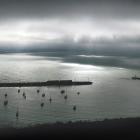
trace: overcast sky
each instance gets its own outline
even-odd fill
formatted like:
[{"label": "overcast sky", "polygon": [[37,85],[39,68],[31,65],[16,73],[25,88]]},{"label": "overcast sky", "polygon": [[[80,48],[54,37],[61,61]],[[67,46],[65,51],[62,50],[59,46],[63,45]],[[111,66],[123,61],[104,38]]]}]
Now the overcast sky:
[{"label": "overcast sky", "polygon": [[68,47],[67,44],[77,47],[81,46],[84,47],[99,47],[103,48],[108,46],[114,48],[112,47],[119,48],[123,47],[130,48],[138,48],[139,50],[140,44],[140,1],[136,0],[0,0],[0,47],[6,46],[11,47],[9,46],[23,47],[38,46],[42,44],[47,47],[51,45],[51,47],[63,44],[64,47]]}]

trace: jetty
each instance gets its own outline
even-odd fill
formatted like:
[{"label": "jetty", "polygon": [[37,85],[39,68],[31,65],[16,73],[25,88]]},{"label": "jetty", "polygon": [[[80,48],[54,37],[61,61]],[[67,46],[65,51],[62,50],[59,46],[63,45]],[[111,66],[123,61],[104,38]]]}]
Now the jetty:
[{"label": "jetty", "polygon": [[136,74],[133,78],[132,76],[132,80],[140,80],[140,77],[137,77]]},{"label": "jetty", "polygon": [[93,83],[89,81],[79,81],[65,80],[49,80],[51,81],[41,82],[14,82],[4,83],[0,83],[0,87],[31,87],[46,86],[75,86],[86,85],[90,85]]}]

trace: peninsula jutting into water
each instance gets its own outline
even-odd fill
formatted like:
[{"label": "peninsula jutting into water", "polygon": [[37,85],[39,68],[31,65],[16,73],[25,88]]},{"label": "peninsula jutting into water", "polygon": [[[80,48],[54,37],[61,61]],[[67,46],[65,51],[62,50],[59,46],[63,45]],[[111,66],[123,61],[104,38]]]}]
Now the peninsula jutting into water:
[{"label": "peninsula jutting into water", "polygon": [[41,82],[23,82],[9,83],[0,83],[0,87],[25,87],[40,86],[71,86],[86,85],[90,85],[93,83],[89,81],[79,81],[65,80],[49,80],[51,81]]}]

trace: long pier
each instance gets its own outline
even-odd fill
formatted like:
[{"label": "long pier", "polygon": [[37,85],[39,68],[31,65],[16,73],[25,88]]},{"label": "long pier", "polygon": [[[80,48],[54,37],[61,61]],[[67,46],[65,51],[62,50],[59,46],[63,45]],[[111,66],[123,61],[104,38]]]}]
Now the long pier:
[{"label": "long pier", "polygon": [[12,83],[14,82],[9,83],[11,82],[7,83],[0,83],[0,87],[31,87],[46,86],[75,86],[86,85],[90,85],[93,83],[89,81],[79,81],[65,80],[50,80],[52,81],[40,82],[18,82]]},{"label": "long pier", "polygon": [[138,77],[134,76],[133,78],[132,76],[132,80],[140,80],[140,77]]}]

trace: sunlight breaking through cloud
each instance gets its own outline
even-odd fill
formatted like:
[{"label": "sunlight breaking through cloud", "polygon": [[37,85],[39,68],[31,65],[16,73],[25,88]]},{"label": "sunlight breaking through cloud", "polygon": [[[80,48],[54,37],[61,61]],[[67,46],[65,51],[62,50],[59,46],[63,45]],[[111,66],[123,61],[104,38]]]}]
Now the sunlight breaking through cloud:
[{"label": "sunlight breaking through cloud", "polygon": [[99,22],[101,21],[100,20],[96,20],[96,21],[88,19],[83,19],[75,21],[69,21],[54,19],[47,20],[47,19],[42,21],[36,20],[12,21],[10,27],[8,23],[2,24],[0,22],[0,43],[11,43],[29,45],[29,44],[42,43],[66,42],[68,41],[74,43],[91,43],[104,41],[113,41],[124,38],[122,39],[132,38],[132,39],[140,36],[140,26],[139,28],[140,21],[125,21],[121,22],[117,21],[104,21],[104,24]]}]

